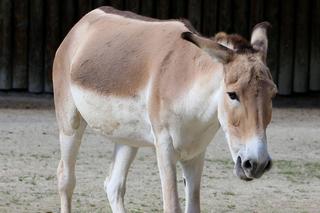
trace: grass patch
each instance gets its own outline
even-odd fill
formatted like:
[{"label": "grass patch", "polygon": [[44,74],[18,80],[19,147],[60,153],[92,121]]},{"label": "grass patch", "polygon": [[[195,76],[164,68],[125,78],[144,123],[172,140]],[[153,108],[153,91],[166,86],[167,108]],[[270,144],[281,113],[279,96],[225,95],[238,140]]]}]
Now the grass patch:
[{"label": "grass patch", "polygon": [[286,177],[289,181],[294,182],[301,182],[305,180],[306,179],[310,179],[315,178],[320,179],[320,163],[318,162],[306,162],[306,163],[294,161],[280,160],[274,162],[274,165],[276,168],[277,173]]},{"label": "grass patch", "polygon": [[235,209],[237,207],[233,204],[229,204],[226,206],[230,209]]},{"label": "grass patch", "polygon": [[46,179],[47,181],[55,179],[56,176],[54,175],[49,175],[45,177],[45,181]]},{"label": "grass patch", "polygon": [[230,159],[214,159],[206,158],[205,160],[208,162],[216,164],[220,166],[222,166],[229,169],[231,168],[231,170],[234,166],[234,164],[232,160]]},{"label": "grass patch", "polygon": [[235,193],[228,191],[221,193],[224,195],[231,196],[235,196]]}]

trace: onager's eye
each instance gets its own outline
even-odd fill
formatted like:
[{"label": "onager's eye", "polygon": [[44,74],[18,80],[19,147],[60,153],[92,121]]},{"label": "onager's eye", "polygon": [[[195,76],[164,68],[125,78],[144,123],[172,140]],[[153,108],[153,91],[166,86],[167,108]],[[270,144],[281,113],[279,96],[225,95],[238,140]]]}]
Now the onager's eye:
[{"label": "onager's eye", "polygon": [[239,101],[239,99],[236,93],[234,92],[227,92],[228,96],[229,94],[230,99]]}]

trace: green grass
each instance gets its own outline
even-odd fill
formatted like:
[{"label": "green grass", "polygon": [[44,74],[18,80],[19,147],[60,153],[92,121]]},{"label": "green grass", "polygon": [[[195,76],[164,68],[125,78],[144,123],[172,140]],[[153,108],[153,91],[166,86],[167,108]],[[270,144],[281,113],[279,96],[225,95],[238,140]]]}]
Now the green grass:
[{"label": "green grass", "polygon": [[228,191],[221,193],[224,195],[232,196],[235,196],[235,193]]},{"label": "green grass", "polygon": [[315,178],[320,179],[320,162],[301,162],[295,161],[279,160],[274,162],[274,165],[276,168],[277,173],[286,177],[289,181],[297,183],[298,182],[302,182],[307,179],[310,179]]},{"label": "green grass", "polygon": [[226,206],[230,209],[235,209],[237,207],[233,204],[229,204]]},{"label": "green grass", "polygon": [[222,166],[228,169],[230,169],[231,167],[231,170],[234,166],[234,164],[232,160],[230,159],[214,159],[206,158],[205,161],[208,162],[212,163],[217,164],[220,166]]}]

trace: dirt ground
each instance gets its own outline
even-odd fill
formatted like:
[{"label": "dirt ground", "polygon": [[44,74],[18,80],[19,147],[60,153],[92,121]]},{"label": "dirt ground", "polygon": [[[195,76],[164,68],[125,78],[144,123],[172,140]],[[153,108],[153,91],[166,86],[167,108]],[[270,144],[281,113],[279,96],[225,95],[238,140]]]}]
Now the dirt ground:
[{"label": "dirt ground", "polygon": [[[222,132],[220,131],[208,148],[203,177],[201,193],[202,200],[201,204],[203,212],[320,212],[320,109],[282,109],[274,109],[273,120],[268,130],[269,151],[274,161],[274,168],[258,180],[250,182],[243,182],[233,175],[233,164]],[[57,190],[56,169],[59,159],[59,148],[57,127],[53,110],[49,109],[0,109],[0,212],[59,212],[59,199]],[[103,182],[108,171],[113,148],[113,144],[91,130],[87,129],[79,155],[76,172],[78,178],[73,201],[74,212],[111,212],[103,188]],[[127,189],[125,200],[126,205],[130,212],[161,212],[161,199],[160,182],[153,149],[140,149],[128,176]],[[178,178],[181,204],[184,204],[184,192],[180,167]]]}]

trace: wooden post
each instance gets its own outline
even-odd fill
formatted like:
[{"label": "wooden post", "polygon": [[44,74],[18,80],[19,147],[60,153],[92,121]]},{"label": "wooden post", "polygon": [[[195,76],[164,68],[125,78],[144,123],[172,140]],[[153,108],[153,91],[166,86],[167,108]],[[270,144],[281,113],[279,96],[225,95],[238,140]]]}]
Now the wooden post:
[{"label": "wooden post", "polygon": [[219,31],[223,31],[227,33],[231,33],[232,31],[232,0],[221,0],[223,1],[219,1]]},{"label": "wooden post", "polygon": [[140,0],[126,0],[126,9],[133,12],[138,14],[140,11]]},{"label": "wooden post", "polygon": [[189,0],[188,11],[188,18],[196,30],[199,31],[201,30],[201,7],[202,1],[200,0]]},{"label": "wooden post", "polygon": [[214,34],[218,32],[218,0],[203,0],[203,10],[202,14],[203,18],[202,33],[207,36],[214,36]]},{"label": "wooden post", "polygon": [[67,34],[73,25],[75,20],[75,13],[76,15],[75,5],[73,0],[61,0],[61,38],[64,39],[64,38]]},{"label": "wooden post", "polygon": [[43,49],[44,41],[44,0],[31,0],[30,3],[30,17],[29,40],[29,49],[28,47],[29,52],[28,57],[29,57],[28,70],[28,82],[29,86],[28,88],[30,92],[34,92],[38,93],[43,91],[43,73],[44,65],[43,67],[44,57],[44,47]]},{"label": "wooden post", "polygon": [[267,63],[273,78],[273,79],[276,84],[278,80],[278,76],[279,48],[279,16],[280,12],[279,7],[279,1],[277,0],[269,0],[266,4],[265,13],[266,21],[270,22],[272,26],[269,33],[268,34],[268,48]]},{"label": "wooden post", "polygon": [[281,25],[280,32],[280,50],[279,73],[279,77],[278,81],[279,87],[279,94],[286,95],[290,95],[292,91],[293,82],[293,66],[294,60],[293,62],[294,40],[294,5],[291,0],[281,0],[281,14],[280,27]]},{"label": "wooden post", "polygon": [[152,17],[156,16],[155,15],[155,7],[154,7],[155,5],[153,0],[142,0],[141,5],[141,14],[145,16]]},{"label": "wooden post", "polygon": [[319,91],[320,89],[320,11],[320,1],[318,0],[314,0],[312,3],[312,8],[311,29],[311,42],[310,69],[310,80],[309,82],[310,84],[309,89],[315,91]]},{"label": "wooden post", "polygon": [[187,17],[187,1],[183,0],[174,0],[176,1],[172,1],[172,18],[183,18]]},{"label": "wooden post", "polygon": [[6,89],[6,90],[11,88],[11,84],[12,78],[11,80],[12,65],[11,61],[12,55],[12,45],[11,47],[12,41],[12,1],[10,0],[2,0],[0,4],[0,89]]},{"label": "wooden post", "polygon": [[102,6],[106,6],[107,5],[107,1],[105,0],[93,0],[93,4],[92,8],[94,9]]},{"label": "wooden post", "polygon": [[27,57],[28,49],[28,5],[29,1],[27,0],[22,1],[14,0],[14,30],[13,63],[13,89],[27,89],[28,84],[27,79],[27,65],[28,55]]},{"label": "wooden post", "polygon": [[115,8],[118,9],[122,10],[123,8],[124,10],[124,0],[110,0],[110,5]]},{"label": "wooden post", "polygon": [[233,19],[234,27],[234,32],[243,36],[250,40],[249,36],[249,32],[251,32],[251,29],[249,29],[249,9],[250,1],[248,0],[245,0],[241,1],[234,1],[234,15]]},{"label": "wooden post", "polygon": [[60,42],[60,27],[59,20],[60,22],[59,13],[59,1],[55,0],[47,0],[46,9],[46,29],[45,56],[45,71],[44,75],[45,79],[44,78],[45,86],[45,92],[52,92],[52,68],[54,56]]},{"label": "wooden post", "polygon": [[170,0],[157,0],[156,4],[157,12],[157,18],[164,19],[168,19],[170,14]]},{"label": "wooden post", "polygon": [[294,92],[307,92],[308,88],[308,77],[309,55],[309,13],[310,15],[309,6],[309,1],[304,1],[300,0],[296,2],[296,8],[300,11],[297,13],[295,13],[296,17],[295,32],[295,47],[294,68]]},{"label": "wooden post", "polygon": [[77,14],[78,20],[80,19],[92,9],[91,4],[91,0],[78,0],[78,10]]},{"label": "wooden post", "polygon": [[[258,23],[264,21],[264,0],[252,0],[251,2],[250,23],[250,27],[252,27],[256,25]],[[267,0],[266,4],[270,3]],[[251,31],[253,29],[250,29],[250,33]],[[291,4],[293,4],[292,2]]]}]

